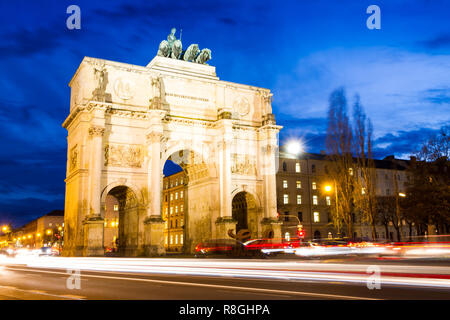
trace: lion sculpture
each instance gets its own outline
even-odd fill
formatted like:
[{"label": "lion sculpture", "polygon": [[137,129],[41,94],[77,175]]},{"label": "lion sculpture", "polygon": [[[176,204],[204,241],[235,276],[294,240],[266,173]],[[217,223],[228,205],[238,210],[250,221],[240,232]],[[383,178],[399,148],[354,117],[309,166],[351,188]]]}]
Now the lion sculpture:
[{"label": "lion sculpture", "polygon": [[169,44],[167,40],[163,40],[160,44],[159,49],[157,55],[158,56],[169,57],[170,53],[170,48]]},{"label": "lion sculpture", "polygon": [[181,55],[182,51],[182,42],[179,40],[175,40],[173,44],[171,52],[171,56],[170,57],[174,59],[179,59]]},{"label": "lion sculpture", "polygon": [[187,49],[184,54],[183,59],[185,61],[194,61],[200,51],[198,45],[199,44],[191,44]]},{"label": "lion sculpture", "polygon": [[195,62],[201,64],[206,64],[207,61],[211,59],[211,50],[206,48],[204,50],[203,48],[197,57],[196,56]]}]

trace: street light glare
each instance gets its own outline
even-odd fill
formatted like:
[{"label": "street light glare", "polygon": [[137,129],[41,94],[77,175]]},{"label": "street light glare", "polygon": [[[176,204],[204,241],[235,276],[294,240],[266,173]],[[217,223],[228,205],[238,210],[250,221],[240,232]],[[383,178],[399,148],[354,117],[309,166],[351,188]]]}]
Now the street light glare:
[{"label": "street light glare", "polygon": [[329,192],[333,189],[332,188],[330,185],[326,185],[325,187],[325,191],[328,192]]},{"label": "street light glare", "polygon": [[291,154],[297,155],[303,151],[303,147],[301,143],[298,141],[289,141],[287,145],[287,152]]}]

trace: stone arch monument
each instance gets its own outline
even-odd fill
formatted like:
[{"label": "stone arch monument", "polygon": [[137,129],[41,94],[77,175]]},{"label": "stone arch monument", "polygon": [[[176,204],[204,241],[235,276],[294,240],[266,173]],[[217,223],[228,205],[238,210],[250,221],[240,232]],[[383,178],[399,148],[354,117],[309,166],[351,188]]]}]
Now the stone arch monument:
[{"label": "stone arch monument", "polygon": [[127,242],[124,254],[128,256],[164,255],[163,235],[164,223],[161,217],[162,172],[164,161],[169,158],[182,164],[189,181],[187,193],[186,243],[190,252],[198,242],[210,238],[228,238],[236,229],[237,220],[233,219],[232,202],[237,192],[246,192],[257,200],[252,202],[252,235],[260,237],[271,232],[276,237],[281,237],[277,216],[275,179],[278,147],[278,133],[281,127],[276,125],[271,106],[270,90],[219,80],[214,67],[203,63],[205,59],[182,60],[158,55],[145,67],[86,57],[82,61],[70,83],[71,90],[70,113],[62,125],[68,132],[68,142],[65,211],[65,234],[63,256],[100,256],[104,254],[103,237],[105,198],[108,193],[118,197],[124,225],[120,230]]}]

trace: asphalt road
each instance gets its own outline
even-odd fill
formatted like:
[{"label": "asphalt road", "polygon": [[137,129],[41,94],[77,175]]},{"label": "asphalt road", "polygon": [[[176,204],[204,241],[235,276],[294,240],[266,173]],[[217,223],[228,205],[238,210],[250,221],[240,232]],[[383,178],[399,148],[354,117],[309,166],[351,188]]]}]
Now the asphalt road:
[{"label": "asphalt road", "polygon": [[[66,268],[44,267],[31,267],[25,264],[16,264],[10,263],[0,266],[0,299],[27,300],[113,300],[117,299],[126,300],[246,300],[271,300],[330,299],[334,300],[349,299],[433,299],[450,299],[450,288],[435,287],[382,284],[380,289],[369,289],[365,283],[354,283],[347,281],[339,281],[339,278],[330,280],[300,279],[261,277],[257,278],[228,275],[187,275],[180,272],[175,274],[165,273],[154,273],[81,270],[78,283],[76,276],[69,274]],[[336,264],[348,262],[332,261]],[[427,269],[427,264],[423,262],[423,268]],[[328,261],[322,261],[325,265]]]}]

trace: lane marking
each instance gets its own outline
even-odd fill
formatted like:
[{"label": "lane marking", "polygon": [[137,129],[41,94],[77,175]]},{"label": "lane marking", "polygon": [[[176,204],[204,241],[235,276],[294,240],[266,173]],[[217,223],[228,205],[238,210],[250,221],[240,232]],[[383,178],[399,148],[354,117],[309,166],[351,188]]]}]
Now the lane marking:
[{"label": "lane marking", "polygon": [[[83,300],[84,298],[85,297],[77,296],[72,296],[72,298],[69,294],[68,296],[60,295],[48,293],[46,291],[38,290],[28,290],[10,286],[1,286],[0,284],[0,289],[5,289],[9,290],[18,291],[29,294],[39,295],[55,297],[68,299],[77,300]],[[21,299],[30,300],[23,297],[22,296],[21,298],[13,296],[17,299]]]},{"label": "lane marking", "polygon": [[[155,283],[176,285],[180,285],[198,287],[219,288],[229,290],[263,292],[288,295],[311,296],[317,297],[341,299],[368,300],[383,300],[378,298],[374,298],[351,296],[332,294],[315,293],[311,292],[292,291],[275,289],[253,288],[249,287],[208,284],[186,282],[163,280],[136,278],[127,277],[109,276],[94,275],[80,274],[81,277],[100,278],[104,279],[121,280]],[[11,268],[12,270],[16,270],[32,272],[37,272],[53,274],[65,274],[67,273],[53,271],[43,270],[35,270],[16,268]]]}]

